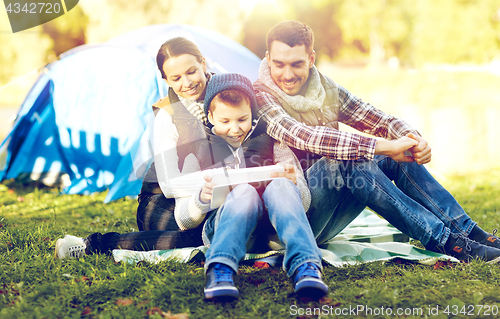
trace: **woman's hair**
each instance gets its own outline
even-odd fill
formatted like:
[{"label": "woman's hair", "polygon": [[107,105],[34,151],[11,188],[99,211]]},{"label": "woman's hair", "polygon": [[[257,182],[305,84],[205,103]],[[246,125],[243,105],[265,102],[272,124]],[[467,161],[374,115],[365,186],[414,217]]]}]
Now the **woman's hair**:
[{"label": "woman's hair", "polygon": [[166,75],[164,74],[163,67],[165,61],[172,57],[176,57],[185,54],[189,54],[194,56],[199,63],[203,63],[203,57],[198,47],[194,43],[187,39],[183,37],[176,37],[170,39],[163,43],[158,52],[156,59],[157,65],[163,78],[166,79]]}]

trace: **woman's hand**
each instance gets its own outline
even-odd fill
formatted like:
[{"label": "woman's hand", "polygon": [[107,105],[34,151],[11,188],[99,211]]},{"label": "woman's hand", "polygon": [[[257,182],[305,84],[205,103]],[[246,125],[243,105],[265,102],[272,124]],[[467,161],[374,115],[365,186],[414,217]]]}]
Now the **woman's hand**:
[{"label": "woman's hand", "polygon": [[204,204],[208,204],[211,200],[212,199],[213,187],[216,185],[213,183],[211,183],[212,179],[212,177],[208,175],[204,175],[205,183],[200,193],[199,197],[200,201]]},{"label": "woman's hand", "polygon": [[284,166],[284,172],[282,173],[273,173],[272,172],[271,177],[284,177],[290,180],[291,181],[295,184],[297,183],[297,178],[295,170],[295,166],[291,164],[282,164],[280,165]]}]

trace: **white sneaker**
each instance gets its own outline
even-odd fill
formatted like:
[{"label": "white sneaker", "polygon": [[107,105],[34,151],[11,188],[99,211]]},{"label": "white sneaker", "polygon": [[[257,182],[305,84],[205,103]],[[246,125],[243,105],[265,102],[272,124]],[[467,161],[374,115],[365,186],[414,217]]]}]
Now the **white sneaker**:
[{"label": "white sneaker", "polygon": [[78,257],[86,255],[85,251],[86,245],[82,237],[81,238],[69,235],[64,236],[66,237],[57,240],[55,248],[56,256],[61,259],[63,258],[74,257],[78,258]]}]

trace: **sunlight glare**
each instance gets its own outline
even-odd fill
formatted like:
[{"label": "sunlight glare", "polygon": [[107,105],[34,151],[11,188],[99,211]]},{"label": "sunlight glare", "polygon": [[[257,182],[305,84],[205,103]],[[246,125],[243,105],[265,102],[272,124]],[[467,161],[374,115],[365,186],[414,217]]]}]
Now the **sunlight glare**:
[{"label": "sunlight glare", "polygon": [[272,4],[274,4],[274,0],[239,0],[239,3],[240,7],[248,12],[250,12],[254,7],[254,6],[258,4],[258,3],[265,2]]}]

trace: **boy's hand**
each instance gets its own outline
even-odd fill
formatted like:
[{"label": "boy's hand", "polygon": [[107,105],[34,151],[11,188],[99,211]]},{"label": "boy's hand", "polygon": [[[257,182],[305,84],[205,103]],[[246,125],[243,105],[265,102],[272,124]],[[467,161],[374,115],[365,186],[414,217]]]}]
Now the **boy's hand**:
[{"label": "boy's hand", "polygon": [[431,149],[426,140],[419,136],[410,133],[406,136],[417,141],[419,143],[418,144],[410,149],[410,150],[415,161],[419,164],[425,164],[430,162],[431,160],[432,155],[431,153]]},{"label": "boy's hand", "polygon": [[296,184],[297,178],[295,171],[295,166],[291,164],[280,164],[284,166],[284,172],[282,173],[273,173],[272,172],[271,177],[284,177],[288,179],[294,183],[295,184]]},{"label": "boy's hand", "polygon": [[211,183],[212,179],[212,177],[208,175],[205,175],[204,178],[206,182],[205,183],[200,193],[199,197],[201,202],[205,204],[207,204],[211,201],[213,192],[213,187],[216,185],[213,183]]}]

